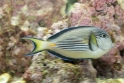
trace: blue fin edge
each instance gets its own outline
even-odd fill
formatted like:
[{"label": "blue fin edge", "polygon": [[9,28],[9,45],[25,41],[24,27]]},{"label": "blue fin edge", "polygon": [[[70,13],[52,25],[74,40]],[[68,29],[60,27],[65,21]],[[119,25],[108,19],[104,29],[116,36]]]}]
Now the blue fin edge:
[{"label": "blue fin edge", "polygon": [[[28,41],[31,41],[31,43],[32,43],[34,48],[33,48],[31,52],[30,52],[24,55],[27,56],[32,56],[37,53],[44,51],[44,50],[33,53],[31,53],[33,50],[34,52],[35,47],[36,49],[36,45],[33,41],[30,40]],[[26,37],[22,37],[21,39],[25,38],[32,38],[40,40],[42,40],[42,39],[34,37],[35,36],[24,36]],[[28,40],[28,39],[27,39],[27,40]]]},{"label": "blue fin edge", "polygon": [[75,59],[64,56],[58,53],[51,50],[47,50],[48,53],[49,51],[49,53],[54,55],[64,60],[71,61],[76,61],[81,59]]},{"label": "blue fin edge", "polygon": [[94,26],[78,26],[76,27],[70,27],[66,29],[64,29],[59,32],[55,34],[54,34],[47,39],[48,41],[56,38],[57,37],[58,37],[64,33],[71,30],[76,29],[83,28],[87,28],[96,27]]}]

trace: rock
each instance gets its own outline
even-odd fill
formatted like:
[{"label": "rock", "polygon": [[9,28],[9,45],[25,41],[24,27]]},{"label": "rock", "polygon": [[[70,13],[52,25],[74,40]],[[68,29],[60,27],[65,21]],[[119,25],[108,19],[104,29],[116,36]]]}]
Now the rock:
[{"label": "rock", "polygon": [[7,73],[3,73],[5,74],[0,75],[0,83],[7,83],[11,80],[11,76]]},{"label": "rock", "polygon": [[94,82],[95,83],[96,74],[96,70],[93,68],[91,60],[87,60],[82,62],[82,61],[79,62],[74,64],[70,62],[63,62],[63,60],[58,59],[54,57],[55,58],[51,58],[51,56],[44,54],[40,55],[42,54],[38,54],[34,56],[33,62],[29,68],[28,69],[23,76],[24,79],[26,80],[30,80],[34,82],[35,83],[81,83],[79,82],[83,83],[85,83],[81,81],[85,80],[90,81],[89,83],[92,81],[92,83]]}]

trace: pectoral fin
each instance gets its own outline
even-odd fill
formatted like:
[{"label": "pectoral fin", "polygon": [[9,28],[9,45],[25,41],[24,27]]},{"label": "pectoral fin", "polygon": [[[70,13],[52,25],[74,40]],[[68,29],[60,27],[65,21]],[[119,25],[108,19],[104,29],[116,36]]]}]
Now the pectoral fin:
[{"label": "pectoral fin", "polygon": [[98,46],[95,34],[92,32],[91,33],[91,34],[89,38],[89,46],[92,51],[94,51],[98,49]]}]

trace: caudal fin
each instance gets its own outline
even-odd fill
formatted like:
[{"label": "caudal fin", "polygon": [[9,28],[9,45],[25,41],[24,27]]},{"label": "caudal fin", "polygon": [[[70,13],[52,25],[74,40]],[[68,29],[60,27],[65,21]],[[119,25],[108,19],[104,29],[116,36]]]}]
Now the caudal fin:
[{"label": "caudal fin", "polygon": [[42,51],[45,50],[43,46],[43,42],[45,42],[43,40],[31,37],[24,37],[20,39],[25,39],[29,40],[33,43],[34,47],[32,51],[29,53],[25,55],[31,55]]}]

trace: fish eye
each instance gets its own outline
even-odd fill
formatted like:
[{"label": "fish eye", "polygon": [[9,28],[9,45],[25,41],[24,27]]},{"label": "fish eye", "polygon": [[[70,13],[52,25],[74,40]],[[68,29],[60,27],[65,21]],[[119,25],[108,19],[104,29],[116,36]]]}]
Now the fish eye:
[{"label": "fish eye", "polygon": [[104,34],[103,33],[102,37],[106,37],[108,35]]},{"label": "fish eye", "polygon": [[101,32],[100,37],[104,37],[103,38],[107,37],[107,35],[103,33],[102,34]]}]

